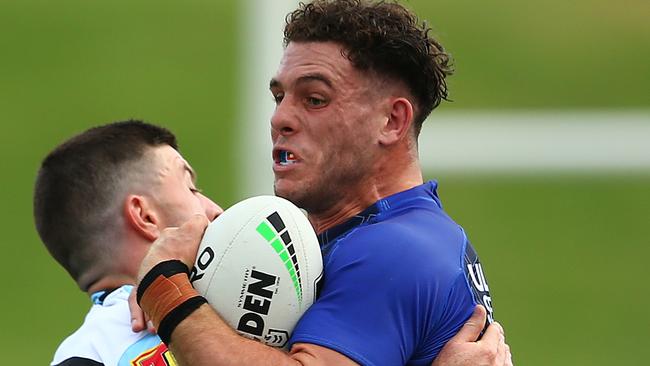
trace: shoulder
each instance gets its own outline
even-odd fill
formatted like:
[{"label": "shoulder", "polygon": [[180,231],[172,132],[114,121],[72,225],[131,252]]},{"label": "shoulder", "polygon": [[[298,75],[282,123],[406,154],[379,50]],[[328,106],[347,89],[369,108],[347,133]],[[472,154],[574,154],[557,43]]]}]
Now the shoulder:
[{"label": "shoulder", "polygon": [[99,305],[93,305],[80,328],[64,340],[59,346],[53,358],[52,365],[85,365],[86,360],[97,362],[101,364],[116,364],[123,352],[131,345],[146,336],[146,332],[132,333],[129,321],[130,317],[127,300],[120,300],[103,306]]},{"label": "shoulder", "polygon": [[418,275],[439,275],[446,272],[453,276],[462,270],[462,259],[465,248],[466,238],[462,228],[454,222],[440,210],[416,208],[410,208],[386,217],[378,216],[376,220],[353,230],[340,239],[335,248],[326,259],[326,265],[345,265],[349,263],[362,261],[368,265],[373,265],[384,271],[392,269],[399,270],[405,267],[409,268],[409,272]]}]

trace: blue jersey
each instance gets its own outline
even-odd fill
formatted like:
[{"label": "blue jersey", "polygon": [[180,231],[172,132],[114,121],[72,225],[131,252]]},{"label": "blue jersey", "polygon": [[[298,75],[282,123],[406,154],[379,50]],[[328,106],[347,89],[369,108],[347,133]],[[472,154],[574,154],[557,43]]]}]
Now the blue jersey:
[{"label": "blue jersey", "polygon": [[332,349],[363,365],[430,365],[446,342],[454,335],[471,315],[476,304],[481,303],[486,306],[491,321],[492,307],[487,284],[480,263],[463,230],[443,210],[436,192],[436,182],[430,182],[382,199],[345,223],[319,234],[324,264],[324,277],[319,297],[298,322],[289,343],[312,343]]}]

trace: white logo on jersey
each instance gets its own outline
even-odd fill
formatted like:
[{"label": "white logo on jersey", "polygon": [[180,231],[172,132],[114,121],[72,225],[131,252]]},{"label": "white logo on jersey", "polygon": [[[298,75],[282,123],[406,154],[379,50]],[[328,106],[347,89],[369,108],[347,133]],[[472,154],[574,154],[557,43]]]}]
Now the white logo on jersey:
[{"label": "white logo on jersey", "polygon": [[468,271],[473,285],[478,292],[484,293],[481,300],[483,306],[486,308],[488,321],[491,323],[493,322],[493,311],[491,299],[489,295],[489,289],[488,284],[486,280],[480,263],[476,263],[474,264],[467,264]]}]

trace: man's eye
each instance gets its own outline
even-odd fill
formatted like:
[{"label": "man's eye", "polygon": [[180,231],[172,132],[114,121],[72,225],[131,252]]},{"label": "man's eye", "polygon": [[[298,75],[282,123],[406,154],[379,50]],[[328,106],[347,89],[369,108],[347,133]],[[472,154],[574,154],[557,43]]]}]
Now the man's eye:
[{"label": "man's eye", "polygon": [[192,193],[195,194],[203,192],[200,190],[202,189],[191,187],[189,188]]},{"label": "man's eye", "polygon": [[285,93],[276,93],[278,94],[273,94],[273,100],[274,100],[276,104],[278,104],[283,100],[284,94]]},{"label": "man's eye", "polygon": [[309,105],[317,107],[322,106],[325,104],[325,100],[324,100],[320,98],[312,97],[308,97],[307,100],[307,102]]}]

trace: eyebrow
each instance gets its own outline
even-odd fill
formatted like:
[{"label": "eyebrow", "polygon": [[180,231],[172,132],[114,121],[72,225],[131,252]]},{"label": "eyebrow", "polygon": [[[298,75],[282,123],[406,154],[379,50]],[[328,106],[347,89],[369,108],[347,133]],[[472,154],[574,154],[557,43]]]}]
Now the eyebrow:
[{"label": "eyebrow", "polygon": [[183,162],[184,168],[190,175],[193,182],[194,183],[196,183],[197,177],[197,175],[195,171],[185,162]]},{"label": "eyebrow", "polygon": [[[318,81],[323,83],[327,85],[328,87],[333,88],[333,84],[332,84],[331,80],[322,74],[318,73],[313,73],[309,74],[303,75],[296,80],[295,84],[299,84],[314,81]],[[277,87],[282,88],[282,84],[278,79],[272,78],[269,84],[269,88],[275,88]]]},{"label": "eyebrow", "polygon": [[269,84],[269,88],[281,87],[282,85],[277,79],[273,78],[272,78]]}]

